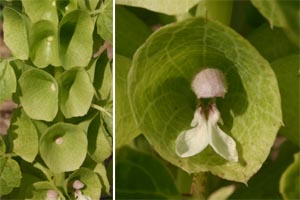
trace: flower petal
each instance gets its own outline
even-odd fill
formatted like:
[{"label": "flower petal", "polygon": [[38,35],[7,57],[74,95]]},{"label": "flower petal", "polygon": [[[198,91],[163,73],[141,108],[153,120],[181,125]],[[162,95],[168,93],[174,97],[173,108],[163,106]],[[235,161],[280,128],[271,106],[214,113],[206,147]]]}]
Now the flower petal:
[{"label": "flower petal", "polygon": [[210,132],[209,143],[215,151],[218,154],[225,159],[230,161],[237,162],[238,160],[238,156],[236,148],[236,144],[234,140],[228,135],[220,129],[217,125],[218,124],[213,124],[209,123],[209,128]]},{"label": "flower petal", "polygon": [[199,124],[194,128],[184,131],[177,137],[176,142],[176,152],[178,156],[183,157],[189,157],[201,152],[208,144],[208,131],[206,122]]},{"label": "flower petal", "polygon": [[201,124],[205,122],[206,122],[205,116],[203,112],[202,113],[202,108],[200,107],[198,108],[197,108],[194,114],[194,117],[191,123],[191,127],[195,127],[199,124]]}]

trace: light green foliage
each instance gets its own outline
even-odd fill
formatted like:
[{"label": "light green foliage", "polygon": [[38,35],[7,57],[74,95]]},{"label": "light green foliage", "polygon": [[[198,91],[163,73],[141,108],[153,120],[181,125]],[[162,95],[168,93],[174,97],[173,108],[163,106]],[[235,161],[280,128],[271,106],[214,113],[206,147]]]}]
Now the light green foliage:
[{"label": "light green foliage", "polygon": [[81,116],[86,115],[90,107],[94,93],[94,89],[89,76],[85,69],[77,67],[78,68],[73,68],[64,72],[61,76],[59,80],[59,89],[60,87],[59,100],[60,108],[66,118],[69,118],[77,116]]},{"label": "light green foliage", "polygon": [[72,67],[78,66],[83,67],[87,66],[91,58],[92,54],[92,50],[93,40],[92,36],[94,27],[93,21],[88,12],[80,10],[75,10],[65,15],[60,22],[59,26],[60,48],[60,52],[62,64],[65,69],[69,69]]},{"label": "light green foliage", "polygon": [[116,74],[119,74],[116,78],[116,91],[118,91],[116,94],[116,105],[118,109],[116,111],[116,147],[119,147],[129,142],[139,134],[140,132],[137,127],[133,114],[130,107],[127,90],[127,77],[131,64],[131,60],[125,57],[120,55],[116,55]]},{"label": "light green foliage", "polygon": [[22,74],[19,80],[20,87],[22,95],[21,98],[21,103],[27,115],[33,119],[39,120],[52,121],[56,115],[58,110],[58,85],[56,80],[48,73],[42,70],[36,69],[30,69]]},{"label": "light green foliage", "polygon": [[68,183],[71,184],[76,180],[80,180],[85,186],[81,191],[82,191],[83,195],[89,196],[92,199],[100,199],[101,194],[101,190],[102,186],[97,174],[89,169],[85,168],[80,168],[80,169],[76,171],[72,174],[70,176],[68,179]]},{"label": "light green foliage", "polygon": [[103,163],[98,163],[94,169],[94,173],[95,172],[98,174],[101,181],[101,185],[103,186],[103,192],[104,190],[106,194],[110,194],[109,187],[110,189],[110,184],[108,180],[107,175],[106,169]]},{"label": "light green foliage", "polygon": [[113,32],[112,34],[113,28],[113,15],[112,17],[113,11],[113,0],[105,0],[103,6],[101,7],[101,11],[98,17],[97,22],[97,32],[103,39],[109,41],[112,45],[113,39]]},{"label": "light green foliage", "polygon": [[17,11],[13,9],[7,7],[3,9],[4,24],[3,22],[4,36],[4,41],[5,43],[9,48],[14,56],[19,59],[24,60],[28,59],[29,54],[28,35],[27,36],[26,20],[24,16],[23,16]]},{"label": "light green foliage", "polygon": [[78,169],[84,161],[87,151],[87,141],[86,134],[78,127],[72,124],[67,124],[62,122],[54,125],[48,128],[47,130],[42,136],[40,140],[40,153],[42,158],[52,172],[58,173],[68,171],[72,171]]},{"label": "light green foliage", "polygon": [[104,122],[101,116],[97,116],[92,122],[88,130],[87,135],[89,143],[88,150],[89,154],[94,161],[98,163],[102,162],[110,156],[112,152],[112,140],[111,136],[107,131],[104,125]]},{"label": "light green foliage", "polygon": [[4,100],[7,100],[11,98],[12,94],[16,91],[17,83],[16,77],[13,69],[11,65],[10,64],[9,60],[3,60],[0,64],[0,104],[2,104]]},{"label": "light green foliage", "polygon": [[148,1],[150,0],[144,1],[146,0],[116,0],[116,3],[119,4],[131,6],[140,7],[148,9],[153,11],[158,12],[164,13],[170,15],[182,14],[188,12],[188,10],[198,3],[201,0],[188,0],[184,1],[180,0],[154,0]]},{"label": "light green foliage", "polygon": [[[131,199],[137,197],[141,198],[162,199],[166,199],[169,197],[173,200],[172,196],[176,196],[178,192],[176,187],[172,176],[170,172],[164,165],[162,161],[155,158],[149,154],[143,153],[132,149],[127,147],[124,147],[118,150],[116,160],[116,199]],[[133,190],[136,193],[132,193]]]},{"label": "light green foliage", "polygon": [[58,18],[56,4],[56,0],[40,0],[36,1],[28,0],[22,0],[22,4],[24,8],[26,13],[29,17],[33,23],[37,22],[41,20],[47,20],[51,22],[56,26],[58,23]]},{"label": "light green foliage", "polygon": [[299,140],[300,136],[299,123],[300,120],[299,115],[299,111],[298,113],[300,103],[299,100],[299,94],[300,90],[299,85],[299,74],[300,58],[299,54],[295,54],[280,58],[271,63],[276,75],[277,79],[279,83],[279,87],[282,100],[281,105],[282,105],[283,119],[284,126],[280,129],[280,133],[285,136],[295,144],[299,146]]},{"label": "light green foliage", "polygon": [[38,134],[35,126],[31,119],[27,116],[23,110],[18,109],[14,111],[14,113],[13,117],[11,121],[14,125],[10,127],[10,128],[8,132],[10,138],[13,143],[13,151],[23,159],[28,162],[32,162],[35,158],[38,153]]},{"label": "light green foliage", "polygon": [[59,55],[57,30],[56,25],[49,21],[45,20],[41,20],[32,25],[30,32],[29,38],[30,40],[30,57],[34,64],[39,67],[42,68],[46,67],[51,64],[52,65],[57,66],[61,65]]},{"label": "light green foliage", "polygon": [[299,199],[300,197],[300,193],[299,189],[300,179],[299,171],[300,167],[299,162],[299,158],[300,154],[298,153],[294,155],[294,161],[286,170],[282,175],[280,181],[280,192],[285,200],[292,199]]},{"label": "light green foliage", "polygon": [[[133,111],[140,129],[159,154],[165,159],[188,172],[210,171],[214,174],[226,179],[242,182],[247,182],[251,176],[255,174],[267,157],[278,130],[282,123],[280,104],[280,97],[277,82],[268,62],[245,40],[239,35],[223,25],[200,18],[192,18],[166,27],[161,29],[148,38],[147,42],[138,50],[134,57],[132,67],[129,73],[129,95]],[[208,148],[196,156],[188,158],[179,158],[175,152],[175,141],[179,133],[189,127],[196,105],[196,98],[190,88],[193,76],[205,66],[218,68],[225,73],[229,89],[224,99],[217,99],[217,105],[220,111],[223,124],[222,129],[236,141],[239,159],[239,163],[227,162]]]},{"label": "light green foliage", "polygon": [[20,181],[22,177],[20,168],[17,162],[14,160],[10,158],[1,157],[0,160],[0,196],[10,193],[13,189],[14,188],[19,186],[20,185]]},{"label": "light green foliage", "polygon": [[[59,192],[50,182],[42,181],[40,182],[33,183],[33,184],[29,190],[28,189],[26,195],[25,199],[28,200],[37,200],[46,199],[48,190],[53,190],[59,193]],[[62,197],[61,195],[58,195],[58,197]],[[65,198],[61,198],[63,199]]]}]

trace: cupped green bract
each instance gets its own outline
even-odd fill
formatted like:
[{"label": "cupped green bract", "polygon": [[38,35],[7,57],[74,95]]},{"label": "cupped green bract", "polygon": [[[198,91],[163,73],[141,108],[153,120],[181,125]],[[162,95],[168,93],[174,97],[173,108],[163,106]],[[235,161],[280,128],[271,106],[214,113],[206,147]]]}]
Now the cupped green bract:
[{"label": "cupped green bract", "polygon": [[61,76],[59,80],[60,92],[59,96],[60,102],[60,108],[66,118],[68,118],[85,115],[88,111],[90,107],[94,93],[94,89],[89,76],[85,69],[77,67],[64,72]]},{"label": "cupped green bract", "polygon": [[23,159],[28,162],[32,162],[35,158],[38,153],[38,134],[34,124],[31,119],[27,116],[23,110],[19,109],[18,109],[14,111],[14,115],[13,115],[10,128],[8,132],[10,137],[13,144],[13,151]]},{"label": "cupped green bract", "polygon": [[50,21],[56,25],[57,25],[58,21],[57,9],[56,4],[56,0],[40,0],[36,1],[28,0],[23,0],[22,2],[25,12],[29,17],[33,23],[34,23],[41,20],[46,20]]},{"label": "cupped green bract", "polygon": [[65,15],[60,22],[59,28],[60,48],[60,52],[62,64],[65,69],[69,69],[76,66],[85,67],[87,66],[90,60],[92,55],[93,39],[93,34],[94,24],[92,19],[88,12],[80,10],[75,10]]},{"label": "cupped green bract", "polygon": [[53,190],[57,192],[57,196],[61,198],[60,199],[64,200],[65,199],[62,194],[58,191],[52,183],[45,181],[39,181],[41,182],[36,182],[31,185],[27,190],[25,197],[26,200],[40,200],[45,199],[47,200],[51,198],[47,198],[47,194],[48,190]]},{"label": "cupped green bract", "polygon": [[0,62],[0,104],[4,103],[2,102],[11,98],[13,93],[16,91],[17,83],[17,82],[14,70],[13,69],[8,60],[4,60]]},{"label": "cupped green bract", "polygon": [[41,68],[47,67],[49,65],[59,66],[61,64],[59,56],[59,50],[58,45],[57,30],[56,26],[51,22],[46,20],[41,20],[31,26],[29,38],[30,44],[30,57],[33,63],[37,66]]},{"label": "cupped green bract", "polygon": [[21,103],[26,113],[30,118],[38,120],[52,121],[55,117],[57,113],[58,109],[58,85],[55,79],[48,73],[42,70],[36,69],[30,69],[23,73],[20,78],[19,81],[22,96],[20,97]]},{"label": "cupped green bract", "polygon": [[97,20],[97,32],[104,40],[109,41],[112,45],[113,40],[112,36],[114,35],[112,34],[113,28],[113,1],[111,0],[106,0],[101,6],[101,12],[98,17]]},{"label": "cupped green bract", "polygon": [[87,138],[83,130],[75,125],[71,124],[63,123],[58,123],[47,129],[47,131],[42,136],[40,140],[40,153],[42,158],[51,171],[55,173],[70,171],[76,170],[80,167],[84,160],[86,156],[87,150]]},{"label": "cupped green bract", "polygon": [[12,191],[14,187],[19,187],[21,180],[22,176],[20,168],[17,162],[14,160],[10,158],[1,157],[0,160],[0,196],[7,194],[8,194]]},{"label": "cupped green bract", "polygon": [[[199,18],[191,18],[184,21],[167,26],[154,33],[135,54],[128,79],[130,103],[140,129],[161,156],[172,163],[190,173],[196,173],[200,171],[210,171],[214,174],[226,179],[242,182],[247,182],[251,176],[257,172],[268,155],[278,130],[282,122],[280,104],[280,96],[275,76],[268,62],[245,40],[238,34],[229,28],[218,23]],[[219,127],[236,141],[239,160],[237,163],[226,161],[214,152],[211,147],[192,157],[182,159],[175,154],[175,141],[179,134],[190,126],[197,103],[197,99],[191,88],[191,83],[195,74],[205,67],[212,67],[220,69],[225,74],[228,84],[228,91],[224,99],[217,99],[216,104],[220,111],[223,125]]]},{"label": "cupped green bract", "polygon": [[104,121],[100,118],[102,117],[98,115],[92,122],[88,130],[88,135],[87,133],[89,143],[88,150],[89,154],[93,160],[97,162],[98,163],[102,162],[109,157],[112,153],[112,139],[110,135],[108,133],[104,125]]},{"label": "cupped green bract", "polygon": [[11,8],[5,7],[3,11],[4,23],[3,22],[4,41],[6,45],[7,45],[14,56],[19,59],[24,60],[28,59],[29,54],[28,35],[27,36],[26,22],[25,18],[22,14]]},{"label": "cupped green bract", "polygon": [[78,180],[84,184],[83,190],[82,188],[81,190],[82,194],[86,196],[88,196],[92,199],[100,199],[101,194],[101,190],[102,186],[97,174],[89,169],[85,168],[80,168],[80,169],[76,171],[72,174],[70,176],[68,179],[68,182],[71,186],[75,180]]}]

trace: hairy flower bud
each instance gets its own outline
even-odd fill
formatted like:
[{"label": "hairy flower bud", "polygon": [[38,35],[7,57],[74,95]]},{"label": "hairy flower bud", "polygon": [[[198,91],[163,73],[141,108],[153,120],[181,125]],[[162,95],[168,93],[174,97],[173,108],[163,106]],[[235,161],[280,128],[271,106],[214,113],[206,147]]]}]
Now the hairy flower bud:
[{"label": "hairy flower bud", "polygon": [[225,77],[222,71],[219,70],[214,68],[207,68],[197,73],[192,82],[192,89],[196,95],[198,99],[203,98],[224,97],[226,92],[227,92],[227,85]]}]

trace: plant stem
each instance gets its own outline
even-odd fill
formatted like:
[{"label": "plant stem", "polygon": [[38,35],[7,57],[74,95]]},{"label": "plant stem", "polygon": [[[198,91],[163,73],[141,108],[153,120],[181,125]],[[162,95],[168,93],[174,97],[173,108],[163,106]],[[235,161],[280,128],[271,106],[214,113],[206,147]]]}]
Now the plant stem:
[{"label": "plant stem", "polygon": [[58,174],[54,174],[54,183],[56,186],[56,187],[60,188],[64,188],[65,178],[65,174],[63,173],[56,173]]},{"label": "plant stem", "polygon": [[12,152],[10,153],[0,153],[1,158],[2,157],[6,157],[9,158],[18,156],[18,155]]},{"label": "plant stem", "polygon": [[91,104],[91,107],[99,111],[104,113],[105,114],[110,117],[112,117],[112,115],[104,108],[100,106],[95,104]]},{"label": "plant stem", "polygon": [[191,187],[191,193],[194,199],[197,199],[202,200],[206,199],[206,195],[207,191],[206,190],[207,180],[207,176],[206,172],[200,172],[193,175],[193,181]]},{"label": "plant stem", "polygon": [[198,4],[196,12],[196,16],[200,16],[211,19],[216,20],[224,24],[225,25],[230,26],[232,11],[233,0],[216,1],[208,0],[203,0]]}]

